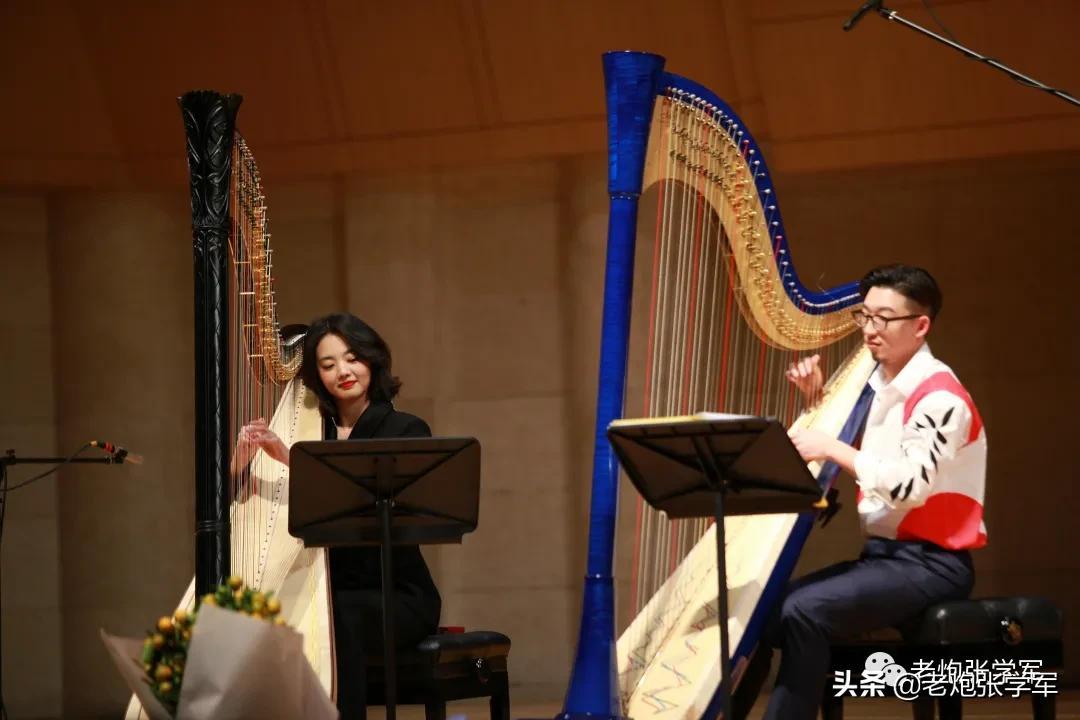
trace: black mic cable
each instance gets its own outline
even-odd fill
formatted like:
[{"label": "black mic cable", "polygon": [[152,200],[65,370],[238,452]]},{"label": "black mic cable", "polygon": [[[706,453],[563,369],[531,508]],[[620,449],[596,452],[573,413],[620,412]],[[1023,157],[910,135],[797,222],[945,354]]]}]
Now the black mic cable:
[{"label": "black mic cable", "polygon": [[[69,463],[85,450],[91,446],[91,443],[86,443],[69,456],[53,467],[43,473],[39,474],[12,486],[8,487],[4,487],[3,491],[5,494],[19,489],[56,472]],[[0,463],[4,462],[0,459]],[[4,463],[6,469],[6,463]]]},{"label": "black mic cable", "polygon": [[[56,472],[71,462],[114,464],[126,463],[141,464],[143,460],[141,456],[132,454],[126,449],[105,441],[92,440],[84,444],[73,453],[65,458],[56,458],[57,464],[45,472],[22,481],[9,487],[0,488],[0,494],[5,494],[22,488]],[[109,454],[108,458],[92,459],[75,459],[89,447],[99,447]],[[6,471],[8,465],[17,464],[21,462],[42,462],[42,459],[21,459],[15,458],[13,451],[9,451],[7,457],[0,457],[0,462]]]}]

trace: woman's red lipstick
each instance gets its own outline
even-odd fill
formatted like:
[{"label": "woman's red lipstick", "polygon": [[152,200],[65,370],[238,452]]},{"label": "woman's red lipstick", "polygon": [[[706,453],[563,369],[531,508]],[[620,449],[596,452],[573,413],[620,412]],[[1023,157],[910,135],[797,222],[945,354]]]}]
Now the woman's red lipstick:
[{"label": "woman's red lipstick", "polygon": [[348,381],[344,383],[342,383],[338,386],[342,388],[343,389],[349,389],[355,385],[357,381]]}]

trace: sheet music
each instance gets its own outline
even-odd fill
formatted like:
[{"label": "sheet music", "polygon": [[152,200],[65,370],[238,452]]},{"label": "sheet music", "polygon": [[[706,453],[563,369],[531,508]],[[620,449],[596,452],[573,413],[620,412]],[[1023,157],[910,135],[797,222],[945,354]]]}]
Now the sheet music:
[{"label": "sheet music", "polygon": [[710,421],[737,421],[756,420],[761,419],[759,416],[732,414],[712,412],[700,412],[691,417],[695,419]]},{"label": "sheet music", "polygon": [[766,419],[759,416],[720,413],[712,412],[699,412],[692,415],[686,415],[659,417],[627,418],[614,420],[609,424],[609,428],[632,427],[651,425],[670,425],[680,423],[734,421],[742,421],[761,420]]}]

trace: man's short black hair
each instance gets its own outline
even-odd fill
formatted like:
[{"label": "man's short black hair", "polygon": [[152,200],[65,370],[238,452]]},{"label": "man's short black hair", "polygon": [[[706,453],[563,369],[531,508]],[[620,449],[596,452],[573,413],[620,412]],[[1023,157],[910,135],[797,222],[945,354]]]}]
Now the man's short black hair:
[{"label": "man's short black hair", "polygon": [[904,296],[921,307],[932,320],[936,318],[942,307],[943,297],[938,284],[928,271],[922,268],[898,264],[876,267],[869,271],[860,282],[859,289],[860,294],[864,299],[872,287],[889,288]]}]

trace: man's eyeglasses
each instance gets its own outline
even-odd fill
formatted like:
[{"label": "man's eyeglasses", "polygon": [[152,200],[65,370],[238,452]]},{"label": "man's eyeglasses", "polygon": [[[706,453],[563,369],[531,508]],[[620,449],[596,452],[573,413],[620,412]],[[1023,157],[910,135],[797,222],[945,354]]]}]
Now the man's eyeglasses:
[{"label": "man's eyeglasses", "polygon": [[864,327],[868,322],[872,323],[873,328],[878,331],[884,331],[888,324],[893,321],[912,319],[921,317],[921,314],[916,314],[901,316],[891,317],[869,314],[862,310],[854,310],[851,314],[856,324],[860,327]]}]

